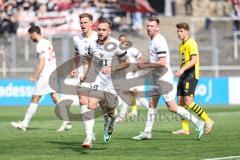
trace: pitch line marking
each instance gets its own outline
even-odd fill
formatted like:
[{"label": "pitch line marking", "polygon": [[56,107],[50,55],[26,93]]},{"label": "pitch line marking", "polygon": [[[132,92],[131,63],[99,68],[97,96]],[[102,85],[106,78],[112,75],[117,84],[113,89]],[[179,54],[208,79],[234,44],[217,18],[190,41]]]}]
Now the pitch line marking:
[{"label": "pitch line marking", "polygon": [[231,159],[236,160],[234,159],[238,160],[235,158],[239,158],[240,160],[240,156],[231,156],[227,157],[223,157],[217,158],[203,159],[204,160],[227,160]]}]

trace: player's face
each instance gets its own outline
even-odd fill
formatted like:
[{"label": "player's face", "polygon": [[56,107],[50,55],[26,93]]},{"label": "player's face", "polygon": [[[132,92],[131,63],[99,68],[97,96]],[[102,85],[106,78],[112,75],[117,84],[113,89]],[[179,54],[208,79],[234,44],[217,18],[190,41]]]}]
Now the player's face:
[{"label": "player's face", "polygon": [[120,38],[119,36],[119,41],[122,43],[127,41],[127,38],[125,36],[121,36]]},{"label": "player's face", "polygon": [[37,42],[37,35],[38,37],[37,33],[33,32],[34,33],[29,33],[29,35],[30,39],[34,42]]},{"label": "player's face", "polygon": [[182,28],[178,28],[177,31],[178,36],[180,40],[185,40],[188,36],[188,31]]},{"label": "player's face", "polygon": [[159,24],[158,26],[157,22],[153,21],[148,21],[147,23],[147,27],[146,27],[148,35],[151,37],[153,37],[159,30]]},{"label": "player's face", "polygon": [[84,17],[80,19],[80,26],[83,33],[87,33],[91,28],[92,26],[92,22],[88,17]]},{"label": "player's face", "polygon": [[102,41],[106,40],[107,39],[109,34],[110,34],[111,30],[108,23],[100,23],[98,26],[97,32],[98,36],[98,39]]}]

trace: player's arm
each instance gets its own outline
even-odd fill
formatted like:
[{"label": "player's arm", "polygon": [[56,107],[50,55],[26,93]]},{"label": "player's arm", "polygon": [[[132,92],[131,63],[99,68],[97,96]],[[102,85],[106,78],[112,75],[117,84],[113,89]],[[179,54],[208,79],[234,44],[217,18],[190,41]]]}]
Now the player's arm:
[{"label": "player's arm", "polygon": [[140,69],[151,68],[155,68],[164,67],[166,64],[166,51],[163,51],[155,53],[157,54],[159,59],[155,63],[147,62],[140,63],[136,66]]},{"label": "player's arm", "polygon": [[92,56],[87,56],[89,57],[84,58],[83,65],[83,71],[84,69],[83,73],[84,72],[82,76],[81,78],[80,76],[81,80],[81,81],[85,81],[88,73],[89,71],[90,66],[92,58]]},{"label": "player's arm", "polygon": [[130,64],[128,57],[127,57],[123,59],[120,59],[119,61],[120,63],[111,67],[111,72],[119,71],[127,68],[131,65]]},{"label": "player's arm", "polygon": [[175,76],[180,77],[184,72],[192,67],[197,63],[198,59],[197,55],[198,53],[198,47],[196,42],[192,42],[191,45],[189,45],[187,49],[189,50],[190,54],[190,61],[188,61],[188,63],[184,65],[181,66],[179,70],[175,73]]},{"label": "player's arm", "polygon": [[109,74],[109,73],[118,71],[128,68],[130,66],[130,62],[127,56],[126,57],[127,51],[123,51],[125,52],[117,55],[119,62],[120,63],[111,66],[107,66],[103,67],[101,71],[102,71],[103,74]]},{"label": "player's arm", "polygon": [[41,56],[39,58],[39,63],[33,75],[33,76],[30,77],[31,82],[32,81],[36,81],[36,80],[39,76],[45,65],[45,57]]},{"label": "player's arm", "polygon": [[192,55],[190,61],[185,65],[181,66],[180,70],[179,70],[174,74],[178,77],[181,76],[184,72],[194,66],[197,62],[197,55],[195,54],[196,55]]}]

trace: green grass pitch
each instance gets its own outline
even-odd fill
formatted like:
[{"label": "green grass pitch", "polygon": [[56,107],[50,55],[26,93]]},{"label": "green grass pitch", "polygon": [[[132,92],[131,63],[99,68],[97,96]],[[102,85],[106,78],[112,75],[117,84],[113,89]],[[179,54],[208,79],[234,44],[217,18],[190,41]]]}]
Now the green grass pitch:
[{"label": "green grass pitch", "polygon": [[[127,119],[126,122],[116,125],[111,141],[107,145],[103,141],[103,117],[97,118],[94,129],[97,139],[94,143],[92,149],[83,149],[80,144],[84,138],[84,134],[82,122],[72,122],[73,127],[70,131],[59,133],[55,131],[60,125],[61,121],[55,116],[53,107],[39,107],[37,112],[30,123],[29,130],[25,132],[15,129],[10,126],[10,121],[15,121],[22,120],[27,107],[0,107],[0,160],[44,160],[49,159],[53,160],[78,159],[100,160],[107,159],[117,160],[139,159],[146,160],[155,159],[186,160],[201,159],[234,156],[240,156],[240,106],[228,106],[220,107],[214,106],[205,108],[209,115],[215,120],[215,124],[213,132],[209,135],[204,135],[200,141],[197,141],[194,126],[191,126],[192,135],[188,136],[182,136],[172,135],[171,131],[181,128],[180,127],[179,117],[175,117],[162,106],[159,110],[160,115],[154,125],[153,136],[153,140],[135,141],[130,138],[134,136],[144,129],[145,124],[144,120],[146,113],[146,109],[140,109],[140,117],[133,119]],[[76,108],[72,110],[75,112]]]}]

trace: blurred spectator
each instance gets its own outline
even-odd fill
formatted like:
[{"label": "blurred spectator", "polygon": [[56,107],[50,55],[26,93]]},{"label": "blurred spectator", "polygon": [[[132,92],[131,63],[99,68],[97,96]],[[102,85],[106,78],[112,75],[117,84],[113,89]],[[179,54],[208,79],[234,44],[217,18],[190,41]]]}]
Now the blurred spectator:
[{"label": "blurred spectator", "polygon": [[46,16],[47,10],[47,6],[43,4],[41,5],[40,6],[40,7],[37,13],[38,18],[39,17],[43,17]]},{"label": "blurred spectator", "polygon": [[58,0],[49,0],[46,4],[47,10],[48,12],[52,11],[56,11],[57,9],[57,4]]},{"label": "blurred spectator", "polygon": [[57,7],[58,7],[58,11],[61,11],[71,9],[72,5],[72,4],[71,0],[60,0],[60,2],[58,2]]},{"label": "blurred spectator", "polygon": [[185,0],[185,7],[186,15],[192,15],[193,13],[192,0]]},{"label": "blurred spectator", "polygon": [[234,13],[235,16],[238,16],[239,10],[239,0],[229,0],[231,1]]},{"label": "blurred spectator", "polygon": [[142,29],[143,25],[142,13],[140,12],[134,12],[132,16],[132,24],[133,22],[132,27],[133,30],[138,30]]},{"label": "blurred spectator", "polygon": [[4,14],[3,12],[1,18],[0,26],[1,24],[0,28],[0,32],[3,33],[7,31],[10,34],[16,34],[17,29],[18,25],[18,18],[17,13],[16,2],[12,2],[14,3],[9,3],[5,6],[4,10]]}]

